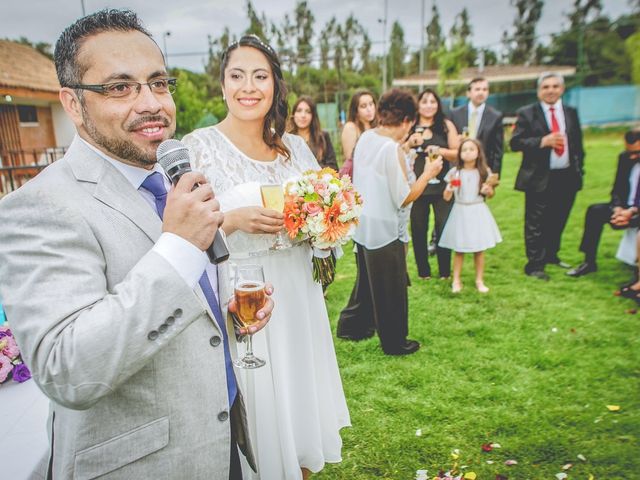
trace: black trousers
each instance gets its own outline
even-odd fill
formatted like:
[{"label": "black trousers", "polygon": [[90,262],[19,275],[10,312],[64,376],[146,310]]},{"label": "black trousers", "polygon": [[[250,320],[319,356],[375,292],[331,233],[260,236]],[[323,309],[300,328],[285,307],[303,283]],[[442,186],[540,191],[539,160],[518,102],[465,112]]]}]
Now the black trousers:
[{"label": "black trousers", "polygon": [[406,260],[404,244],[399,239],[381,248],[370,250],[357,244],[357,278],[348,304],[341,313],[337,328],[337,336],[365,337],[370,336],[375,328],[378,333],[382,348],[386,352],[395,350],[405,344],[408,331],[408,305]]},{"label": "black trousers", "polygon": [[[231,427],[230,444],[230,461],[229,480],[242,480],[242,472],[240,460],[238,451],[237,436],[236,430],[234,426],[234,422],[232,420],[230,423]],[[237,412],[236,409],[240,407],[238,407],[238,401],[236,400],[231,408],[231,416],[236,416]]]},{"label": "black trousers", "polygon": [[545,264],[557,260],[561,242],[561,237],[576,197],[577,190],[574,179],[569,169],[551,170],[547,188],[541,192],[525,192],[525,222],[524,231],[526,251],[528,262],[525,267],[525,273],[544,270]]},{"label": "black trousers", "polygon": [[[412,205],[410,217],[411,223],[411,230],[413,249],[418,271],[419,277],[427,277],[431,276],[431,269],[428,258],[428,228],[431,208],[433,208],[435,219],[435,240],[437,245],[441,234],[452,207],[453,202],[444,200],[441,195],[429,195],[421,195]],[[449,277],[451,273],[451,250],[441,247],[437,247],[436,252],[438,263],[440,277]]]},{"label": "black trousers", "polygon": [[604,225],[609,224],[613,229],[622,230],[629,228],[629,225],[621,227],[611,224],[610,221],[613,210],[610,203],[602,203],[600,204],[593,204],[588,207],[585,217],[585,223],[583,235],[580,247],[580,251],[585,252],[585,261],[591,263],[596,263],[597,250],[602,233]]}]

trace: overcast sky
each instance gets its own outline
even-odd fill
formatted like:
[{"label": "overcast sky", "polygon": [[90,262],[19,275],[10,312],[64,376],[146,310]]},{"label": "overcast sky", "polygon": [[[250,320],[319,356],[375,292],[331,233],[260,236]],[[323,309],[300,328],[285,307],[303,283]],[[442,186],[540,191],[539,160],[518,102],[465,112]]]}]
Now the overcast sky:
[{"label": "overcast sky", "polygon": [[[165,40],[170,64],[202,72],[207,50],[207,34],[216,38],[227,25],[233,34],[241,34],[248,26],[245,0],[178,0],[171,2],[136,0],[121,1],[83,0],[2,0],[0,11],[0,38],[17,38],[23,35],[34,42],[44,41],[53,44],[63,29],[81,15],[83,2],[87,13],[106,7],[131,9],[137,12],[162,49]],[[508,0],[436,0],[444,32],[448,31],[455,17],[465,6],[468,10],[473,29],[473,39],[476,46],[488,46],[495,48],[499,43],[503,31],[512,25],[515,11]],[[384,0],[309,0],[309,5],[316,19],[314,29],[317,34],[334,14],[341,23],[350,13],[354,13],[374,41],[373,53],[382,53],[383,25],[377,20],[384,17]],[[406,42],[414,49],[419,48],[420,42],[422,0],[390,0],[388,10],[387,36],[394,20],[398,20],[404,29]],[[546,0],[537,33],[547,34],[559,31],[567,22],[565,14],[571,9],[574,0]],[[280,22],[285,13],[293,11],[297,0],[252,0],[257,12],[264,12],[271,21]],[[629,9],[627,0],[603,0],[604,13],[615,19]],[[428,23],[433,0],[424,0],[426,5],[426,23]]]}]

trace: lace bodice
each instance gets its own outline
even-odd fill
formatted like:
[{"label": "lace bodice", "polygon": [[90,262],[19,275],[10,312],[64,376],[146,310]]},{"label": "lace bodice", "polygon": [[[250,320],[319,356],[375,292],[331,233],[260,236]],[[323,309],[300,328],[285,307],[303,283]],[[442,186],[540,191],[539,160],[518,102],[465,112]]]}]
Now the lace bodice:
[{"label": "lace bodice", "polygon": [[[191,160],[194,170],[200,171],[209,179],[223,212],[246,206],[262,206],[260,191],[260,184],[284,184],[287,180],[298,177],[307,170],[316,170],[320,168],[312,152],[301,137],[285,133],[282,140],[292,154],[289,160],[280,155],[273,161],[261,161],[253,159],[243,153],[222,133],[214,126],[193,131],[181,140],[190,148]],[[226,238],[231,255],[239,255],[267,251],[275,242],[275,235],[249,234],[238,230]]]}]

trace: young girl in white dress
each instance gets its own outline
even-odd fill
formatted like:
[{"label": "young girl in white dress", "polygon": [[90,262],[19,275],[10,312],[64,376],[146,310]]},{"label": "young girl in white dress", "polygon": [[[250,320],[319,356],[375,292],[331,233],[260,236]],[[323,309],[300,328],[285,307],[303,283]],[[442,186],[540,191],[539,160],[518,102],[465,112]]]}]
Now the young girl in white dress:
[{"label": "young girl in white dress", "polygon": [[481,145],[476,139],[465,139],[459,147],[457,165],[447,173],[445,180],[447,184],[443,194],[444,199],[448,201],[454,195],[455,201],[439,242],[440,247],[448,248],[454,251],[452,292],[457,293],[462,290],[461,274],[465,253],[473,253],[476,272],[476,287],[480,293],[487,293],[489,290],[484,283],[483,277],[484,269],[484,251],[502,241],[499,229],[484,199],[491,198],[495,192],[491,181],[493,177],[487,165]]},{"label": "young girl in white dress", "polygon": [[[311,247],[308,242],[295,242],[283,235],[284,248],[273,250],[276,235],[284,226],[283,213],[262,207],[260,184],[281,185],[308,170],[320,168],[312,152],[301,137],[284,132],[287,115],[286,88],[275,50],[254,35],[247,35],[229,46],[222,59],[221,81],[228,109],[227,117],[217,125],[197,130],[182,139],[190,147],[194,169],[204,173],[210,181],[225,217],[222,227],[226,234],[230,254],[229,263],[262,265],[266,279],[274,285],[274,300],[277,306],[269,326],[252,338],[255,355],[267,361],[266,366],[253,370],[236,370],[246,403],[250,437],[257,462],[257,473],[252,472],[241,455],[243,480],[301,480],[322,469],[326,463],[341,462],[341,444],[340,429],[351,424],[341,381],[321,285],[313,280]],[[220,281],[220,288],[229,287],[228,282]]]}]

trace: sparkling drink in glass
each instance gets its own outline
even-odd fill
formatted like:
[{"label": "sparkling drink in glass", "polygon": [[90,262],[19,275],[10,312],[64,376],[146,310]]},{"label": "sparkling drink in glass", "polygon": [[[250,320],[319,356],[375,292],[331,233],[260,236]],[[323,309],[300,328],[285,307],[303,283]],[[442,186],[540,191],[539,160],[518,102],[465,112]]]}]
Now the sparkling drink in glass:
[{"label": "sparkling drink in glass", "polygon": [[[242,327],[247,327],[259,322],[260,320],[256,318],[256,314],[264,305],[266,301],[264,274],[263,269],[261,265],[241,265],[236,267],[234,286],[234,294],[237,307],[236,318]],[[244,356],[235,360],[233,364],[240,368],[249,369],[255,369],[263,366],[267,363],[253,354],[252,343],[252,334],[246,334],[245,341],[247,346],[246,351]]]},{"label": "sparkling drink in glass", "polygon": [[[270,184],[268,185],[261,185],[260,189],[263,205],[266,208],[272,209],[282,213],[284,210],[284,190],[282,185],[274,184]],[[279,231],[276,235],[275,241],[271,248],[274,250],[278,250],[286,248],[282,235],[282,231]]]},{"label": "sparkling drink in glass", "polygon": [[[416,126],[414,129],[414,133],[418,133],[422,135],[425,130],[425,127],[421,126]],[[421,153],[419,152],[423,152],[422,143],[416,148],[416,152]]]},{"label": "sparkling drink in glass", "polygon": [[[436,145],[431,145],[427,147],[427,159],[429,163],[433,162],[433,161],[437,160],[440,155],[440,147]],[[439,179],[435,178],[429,180],[428,184],[437,184],[441,183]]]}]

